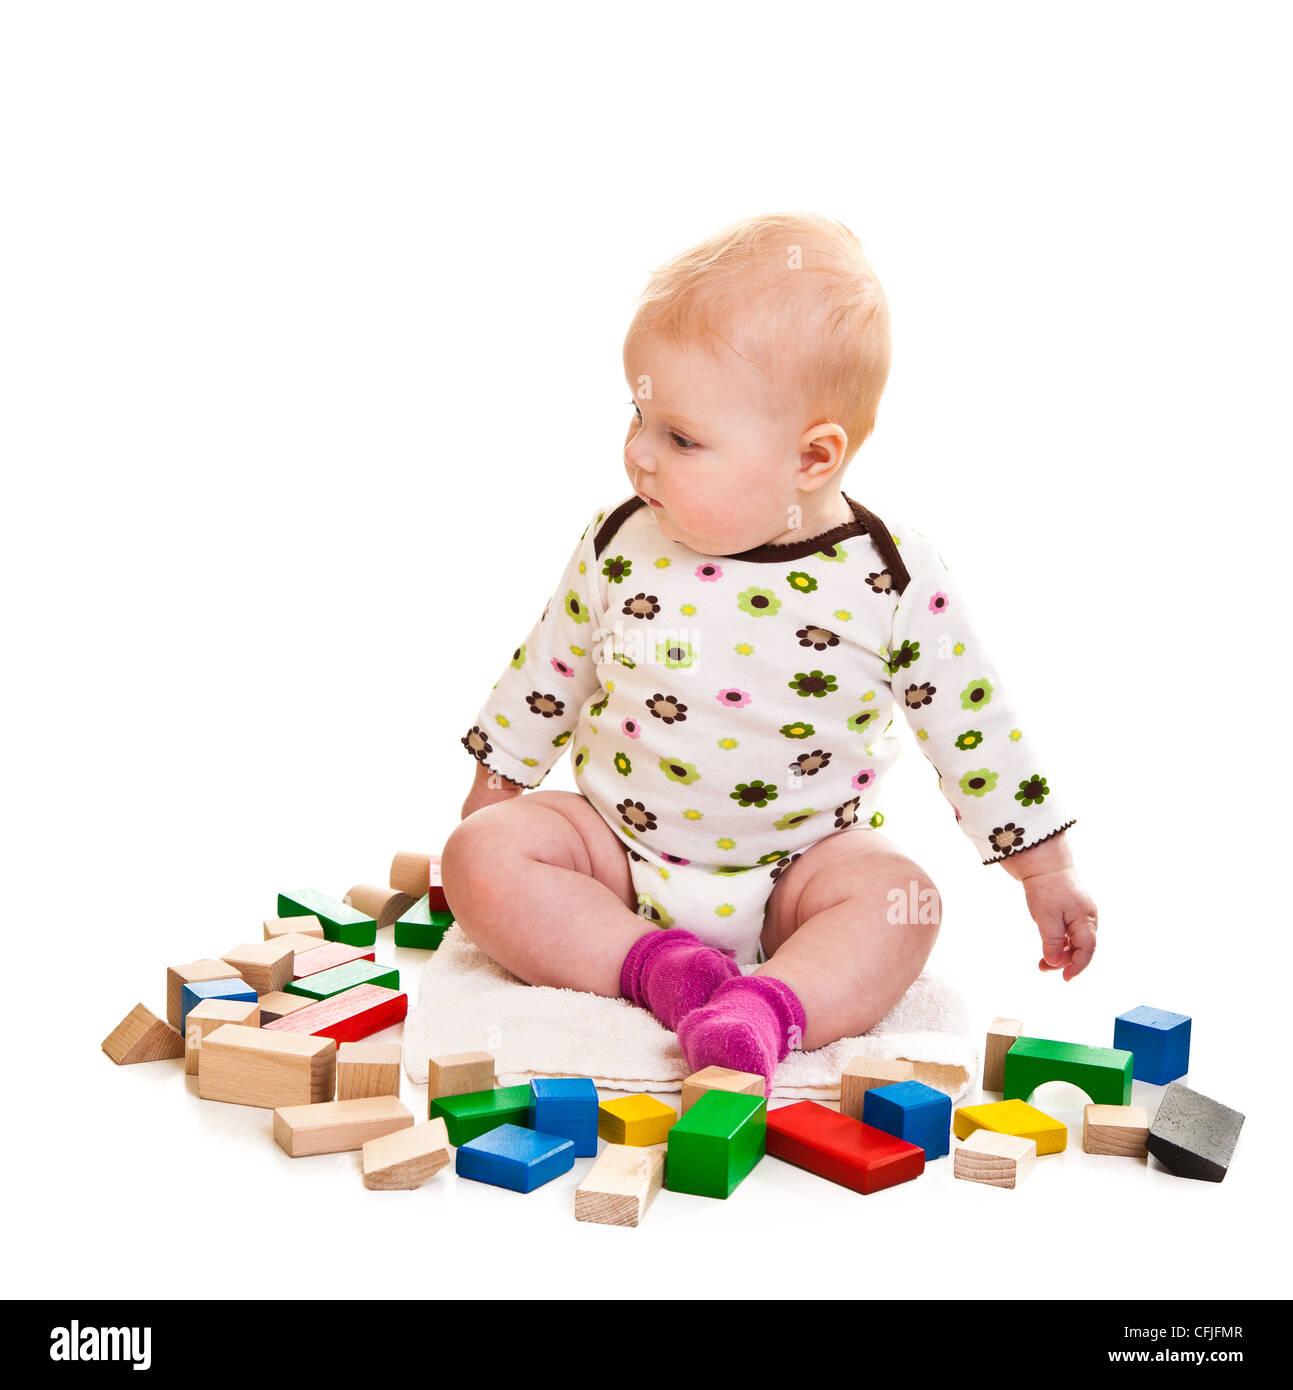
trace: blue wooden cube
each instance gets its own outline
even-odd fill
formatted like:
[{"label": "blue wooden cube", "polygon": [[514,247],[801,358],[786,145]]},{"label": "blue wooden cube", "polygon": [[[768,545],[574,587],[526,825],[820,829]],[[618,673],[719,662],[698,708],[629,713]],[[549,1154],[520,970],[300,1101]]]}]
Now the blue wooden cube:
[{"label": "blue wooden cube", "polygon": [[255,1002],[258,998],[256,991],[250,988],[241,978],[232,977],[225,979],[188,983],[183,985],[181,992],[181,1021],[180,1032],[183,1037],[186,1033],[186,1021],[189,1011],[199,1003],[212,999]]},{"label": "blue wooden cube", "polygon": [[949,1134],[951,1118],[951,1100],[947,1094],[913,1079],[867,1090],[864,1098],[862,1122],[925,1150],[927,1162],[949,1154]]},{"label": "blue wooden cube", "polygon": [[570,1139],[538,1132],[508,1123],[468,1141],[456,1149],[456,1172],[458,1176],[527,1194],[573,1168],[575,1145]]},{"label": "blue wooden cube", "polygon": [[1191,1020],[1188,1016],[1146,1006],[1140,1006],[1116,1017],[1114,1029],[1114,1047],[1133,1052],[1133,1075],[1136,1080],[1165,1085],[1187,1074],[1189,1067]]},{"label": "blue wooden cube", "polygon": [[531,1098],[528,1114],[529,1127],[533,1130],[570,1139],[574,1144],[574,1157],[595,1156],[597,1152],[599,1104],[596,1088],[589,1078],[545,1078],[531,1080]]}]

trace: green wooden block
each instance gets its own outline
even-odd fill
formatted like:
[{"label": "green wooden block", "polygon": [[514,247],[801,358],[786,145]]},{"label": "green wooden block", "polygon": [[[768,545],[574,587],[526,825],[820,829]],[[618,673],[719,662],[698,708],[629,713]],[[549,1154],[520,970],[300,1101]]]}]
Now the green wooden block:
[{"label": "green wooden block", "polygon": [[1069,1082],[1085,1092],[1092,1102],[1097,1104],[1128,1105],[1131,1099],[1133,1072],[1133,1054],[1126,1050],[1090,1046],[1021,1036],[1011,1047],[1005,1056],[1003,1099],[1029,1101],[1038,1086],[1051,1081]]},{"label": "green wooden block", "polygon": [[278,916],[283,917],[315,915],[323,927],[326,940],[358,946],[374,945],[376,937],[376,921],[340,901],[308,889],[295,893],[278,895]]},{"label": "green wooden block", "polygon": [[531,1089],[528,1084],[433,1099],[430,1105],[429,1118],[444,1118],[450,1143],[457,1147],[504,1124],[512,1124],[527,1129]]},{"label": "green wooden block", "polygon": [[325,999],[362,984],[372,984],[395,990],[399,989],[399,973],[397,968],[379,964],[366,960],[356,960],[290,982],[284,986],[284,991],[315,1000]]},{"label": "green wooden block", "polygon": [[725,1200],[764,1156],[767,1124],[766,1102],[763,1098],[718,1090],[705,1091],[669,1131],[665,1185],[669,1190]]},{"label": "green wooden block", "polygon": [[425,895],[394,923],[394,944],[398,946],[429,950],[438,949],[448,928],[455,921],[451,912],[431,910],[429,904],[429,895]]}]

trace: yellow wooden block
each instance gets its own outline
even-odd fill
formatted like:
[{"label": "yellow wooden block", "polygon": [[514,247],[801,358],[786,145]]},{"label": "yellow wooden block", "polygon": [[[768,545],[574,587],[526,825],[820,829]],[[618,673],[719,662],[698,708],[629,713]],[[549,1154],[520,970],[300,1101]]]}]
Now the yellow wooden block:
[{"label": "yellow wooden block", "polygon": [[953,1128],[957,1138],[964,1139],[979,1128],[997,1133],[1035,1140],[1038,1156],[1063,1151],[1067,1145],[1067,1126],[1021,1100],[1013,1099],[956,1109],[953,1119]]},{"label": "yellow wooden block", "polygon": [[649,1095],[637,1094],[602,1102],[599,1106],[598,1134],[609,1143],[640,1147],[666,1142],[670,1130],[679,1118],[678,1112],[671,1106]]}]

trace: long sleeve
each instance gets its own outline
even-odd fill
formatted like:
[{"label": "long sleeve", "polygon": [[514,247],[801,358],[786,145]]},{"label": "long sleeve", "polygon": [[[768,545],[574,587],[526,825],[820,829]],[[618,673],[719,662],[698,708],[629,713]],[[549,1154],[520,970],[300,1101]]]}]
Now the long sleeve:
[{"label": "long sleeve", "polygon": [[1052,837],[1074,823],[1056,772],[1031,742],[1001,678],[984,651],[969,608],[934,546],[912,530],[904,534],[903,558],[910,568],[910,579],[895,607],[888,654],[894,698],[939,776],[940,790],[987,865]]},{"label": "long sleeve", "polygon": [[594,650],[604,603],[600,590],[595,551],[595,530],[605,514],[599,511],[583,532],[544,611],[497,681],[461,744],[484,766],[510,780],[532,788],[538,785],[561,755],[576,726],[584,703],[599,687]]}]

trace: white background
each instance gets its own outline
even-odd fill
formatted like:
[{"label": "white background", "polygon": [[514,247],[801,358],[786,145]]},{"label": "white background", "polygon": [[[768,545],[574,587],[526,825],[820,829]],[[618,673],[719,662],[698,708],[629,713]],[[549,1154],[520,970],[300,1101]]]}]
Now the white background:
[{"label": "white background", "polygon": [[[1288,1266],[1270,1224],[1284,1213],[1288,605],[1278,566],[1287,530],[1289,272],[1287,34],[1281,5],[1174,4],[377,6],[11,3],[0,12],[0,457],[4,470],[4,839],[8,937],[5,1293],[13,1295],[856,1295],[921,1299],[1011,1290],[1059,1298],[1290,1293]],[[664,1194],[636,1233],[575,1225],[568,1178],[527,1199],[442,1177],[413,1195],[363,1192],[354,1155],[289,1162],[270,1141],[268,1113],[198,1102],[172,1064],[114,1069],[98,1042],[138,999],[161,1009],[165,966],[255,938],[280,886],[380,881],[395,848],[438,846],[454,823],[472,768],[457,739],[543,603],[590,509],[628,494],[619,460],[627,409],[619,344],[650,267],[737,216],[808,208],[843,219],[865,242],[892,304],[895,363],[876,432],[850,467],[850,494],[937,537],[1081,818],[1070,839],[1103,915],[1097,961],[1078,983],[1042,975],[1021,892],[1001,870],[981,868],[913,747],[894,772],[887,827],[941,884],[947,913],[933,967],[964,989],[978,1031],[996,1013],[1019,1015],[1035,1034],[1108,1045],[1115,1013],[1144,1002],[1194,1015],[1193,1085],[1249,1115],[1231,1176],[1220,1187],[1070,1150],[1012,1194],[952,1181],[946,1161],[905,1189],[864,1200],[769,1159],[726,1204]],[[1081,1095],[1062,1087],[1038,1094],[1062,1118],[1079,1119]]]}]

